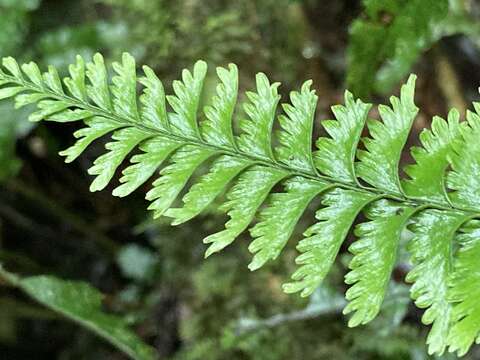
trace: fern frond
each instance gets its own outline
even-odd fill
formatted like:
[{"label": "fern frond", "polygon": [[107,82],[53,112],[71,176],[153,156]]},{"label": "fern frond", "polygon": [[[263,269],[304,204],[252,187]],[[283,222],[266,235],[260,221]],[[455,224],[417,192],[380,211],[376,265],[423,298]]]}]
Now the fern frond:
[{"label": "fern frond", "polygon": [[346,297],[349,302],[344,310],[344,314],[354,312],[348,323],[350,327],[369,322],[377,315],[380,310],[396,259],[398,245],[402,231],[409,218],[416,209],[392,203],[387,200],[380,200],[371,205],[365,212],[365,216],[371,221],[357,225],[354,233],[359,239],[350,246],[349,250],[354,256],[349,265],[351,270],[345,277],[345,282],[352,285],[346,293]]},{"label": "fern frond", "polygon": [[65,162],[69,163],[73,161],[82,154],[85,149],[94,141],[111,132],[121,127],[121,124],[105,118],[95,116],[91,118],[86,118],[85,123],[86,127],[75,132],[74,137],[79,139],[76,143],[67,149],[60,152],[60,155],[66,156]]},{"label": "fern frond", "polygon": [[207,70],[206,62],[199,61],[194,65],[193,74],[187,69],[183,70],[182,77],[182,81],[176,80],[173,82],[174,96],[167,96],[167,101],[175,112],[169,116],[169,121],[174,131],[179,135],[194,138],[200,137],[197,119],[197,113],[204,81]]},{"label": "fern frond", "polygon": [[163,131],[169,130],[169,124],[166,105],[165,91],[162,83],[150,67],[144,65],[143,70],[146,76],[139,79],[139,83],[145,87],[143,93],[139,99],[143,106],[141,113],[142,122],[149,127]]},{"label": "fern frond", "polygon": [[[359,214],[364,214],[369,221],[356,226],[354,234],[358,239],[348,248],[354,255],[345,282],[351,285],[346,294],[349,303],[343,312],[352,314],[349,326],[367,323],[379,312],[395,265],[401,237],[408,226],[414,233],[409,248],[414,266],[406,280],[413,282],[411,294],[419,308],[426,308],[422,322],[433,325],[428,340],[431,353],[441,354],[446,349],[464,354],[474,341],[479,341],[480,311],[477,300],[480,295],[478,264],[480,224],[476,219],[480,217],[480,105],[474,104],[477,113],[468,112],[466,123],[460,123],[458,112],[450,111],[447,121],[434,117],[431,130],[425,130],[420,137],[422,148],[411,149],[415,163],[405,168],[409,179],[401,179],[399,170],[400,158],[418,109],[414,103],[414,76],[402,87],[400,97],[391,97],[391,107],[379,105],[381,120],[367,120],[371,105],[355,99],[351,93],[345,92],[345,104],[332,107],[335,119],[321,122],[328,135],[316,141],[317,150],[312,150],[312,136],[317,98],[309,80],[290,95],[291,104],[282,104],[283,112],[277,116],[279,100],[278,83],[271,83],[264,73],[256,76],[256,92],[247,92],[246,115],[239,123],[240,135],[234,135],[233,124],[238,94],[238,70],[234,65],[216,70],[220,82],[202,117],[199,111],[208,66],[200,60],[191,71],[183,70],[182,79],[173,82],[174,95],[166,95],[162,82],[149,67],[143,66],[143,75],[138,75],[134,59],[126,53],[121,62],[112,64],[114,75],[110,82],[102,55],[96,54],[90,63],[78,56],[62,84],[53,66],[43,75],[34,62],[20,67],[13,58],[5,58],[0,73],[0,98],[14,98],[17,107],[37,103],[38,110],[31,115],[31,121],[83,122],[86,126],[75,132],[76,143],[60,153],[71,163],[93,142],[110,134],[105,153],[98,157],[88,172],[94,176],[91,191],[105,189],[124,162],[131,158],[112,194],[123,198],[156,176],[146,196],[155,217],[166,215],[177,225],[197,216],[225,192],[226,201],[221,206],[229,218],[223,229],[205,238],[208,256],[226,247],[248,228],[259,212],[258,222],[249,230],[253,240],[249,247],[254,256],[248,268],[255,270],[279,256],[312,200],[319,197],[322,205],[297,247],[300,253],[296,260],[299,266],[283,289],[287,292],[301,292],[302,297],[310,295],[326,276]],[[366,122],[370,137],[362,139],[366,150],[358,150],[358,144]],[[185,193],[182,206],[172,207],[189,181],[193,184]],[[271,134],[276,120],[281,125],[275,140]],[[195,174],[201,166],[206,173],[197,179]],[[143,92],[137,97],[139,83]]]},{"label": "fern frond", "polygon": [[480,103],[474,103],[476,113],[467,111],[467,121],[469,126],[462,129],[462,136],[461,140],[453,144],[453,151],[450,155],[450,164],[453,170],[447,174],[447,185],[449,189],[454,190],[448,195],[455,205],[460,207],[465,206],[477,209],[480,207],[480,178],[477,173],[480,166],[480,144],[478,140],[480,135]]},{"label": "fern frond", "polygon": [[143,184],[151,177],[167,158],[169,155],[180,147],[181,143],[166,138],[156,137],[157,138],[150,139],[140,144],[139,149],[144,153],[138,154],[133,156],[129,162],[133,163],[122,171],[123,176],[119,180],[122,184],[113,190],[112,194],[115,196],[123,197],[130,194]]},{"label": "fern frond", "polygon": [[431,209],[422,212],[414,218],[414,222],[409,229],[415,234],[409,245],[409,250],[412,255],[412,262],[415,266],[408,274],[406,280],[413,283],[411,290],[411,296],[418,307],[427,309],[423,315],[422,322],[427,325],[433,324],[428,336],[429,354],[443,354],[447,344],[446,342],[451,323],[451,305],[447,298],[449,278],[453,271],[453,239],[458,229],[469,219],[464,215]]},{"label": "fern frond", "polygon": [[177,225],[187,221],[201,213],[206,207],[212,203],[215,199],[236,176],[249,165],[251,165],[251,162],[233,157],[228,155],[224,155],[217,159],[211,168],[209,173],[202,177],[196,184],[192,186],[188,193],[183,197],[184,206],[181,208],[170,208],[164,215],[174,218],[172,225]]},{"label": "fern frond", "polygon": [[219,146],[224,146],[232,148],[236,148],[236,144],[233,133],[232,124],[233,116],[237,100],[238,90],[238,70],[235,64],[230,64],[228,70],[220,67],[217,70],[217,74],[221,81],[216,90],[216,96],[213,97],[211,105],[205,107],[204,111],[206,119],[201,123],[201,127],[203,138],[209,143]]},{"label": "fern frond", "polygon": [[136,66],[134,58],[128,54],[124,53],[122,59],[122,63],[114,62],[112,65],[113,69],[117,75],[112,77],[112,82],[111,91],[114,98],[113,101],[114,111],[121,116],[133,119],[139,121],[139,117],[137,105],[137,96],[136,89],[137,85],[136,70]]},{"label": "fern frond", "polygon": [[390,98],[392,109],[384,105],[380,105],[378,109],[383,122],[375,120],[369,120],[367,123],[368,129],[372,137],[363,139],[366,150],[359,150],[357,154],[359,161],[356,168],[357,174],[360,178],[376,188],[401,195],[403,191],[401,187],[398,168],[402,151],[407,139],[412,125],[418,110],[414,103],[414,90],[416,77],[412,75],[406,84],[402,86],[400,99],[393,96]]},{"label": "fern frond", "polygon": [[279,122],[282,129],[278,134],[278,138],[280,145],[276,149],[276,158],[287,165],[296,168],[302,169],[315,175],[315,168],[311,151],[312,143],[312,133],[316,107],[318,98],[315,94],[315,91],[311,90],[312,81],[308,81],[303,84],[300,92],[293,91],[290,95],[292,104],[283,104],[283,108],[286,114],[279,117]]},{"label": "fern frond", "polygon": [[110,112],[113,110],[109,88],[108,81],[108,76],[105,65],[104,61],[103,56],[97,53],[93,58],[93,62],[86,63],[86,75],[91,84],[86,86],[87,95],[96,105],[102,109]]},{"label": "fern frond", "polygon": [[[466,123],[459,123],[459,114],[457,110],[453,109],[448,113],[448,120],[446,121],[439,117],[434,117],[432,123],[431,130],[424,129],[419,137],[424,148],[413,147],[411,153],[417,164],[405,166],[405,172],[410,178],[402,182],[402,186],[406,194],[412,197],[421,198],[426,200],[434,201],[448,205],[449,201],[445,181],[445,175],[446,169],[449,165],[448,157],[452,154],[454,142],[457,142]],[[429,172],[424,170],[429,168]]]},{"label": "fern frond", "polygon": [[301,265],[298,269],[292,276],[293,282],[284,285],[284,289],[287,293],[291,293],[301,291],[301,296],[307,296],[311,295],[323,280],[332,266],[336,258],[341,246],[347,235],[356,217],[367,204],[378,198],[375,195],[357,192],[350,190],[337,188],[324,195],[322,203],[325,207],[316,212],[315,218],[320,221],[312,226],[303,233],[306,237],[299,242],[297,249],[301,254],[296,259],[296,264]]},{"label": "fern frond", "polygon": [[480,257],[480,222],[476,220],[468,224],[456,238],[461,247],[454,261],[454,269],[449,282],[450,288],[448,299],[453,305],[451,317],[453,324],[448,336],[447,341],[450,351],[457,351],[460,356],[465,354],[473,343],[480,343],[480,302],[478,301],[480,296],[480,288],[478,285],[480,281],[480,274],[478,264],[478,260]]},{"label": "fern frond", "polygon": [[272,148],[271,139],[272,128],[275,120],[276,110],[280,97],[277,90],[280,84],[278,83],[271,84],[265,74],[259,73],[256,77],[256,82],[257,92],[246,92],[249,102],[244,105],[244,110],[249,119],[240,119],[239,126],[243,133],[239,136],[238,141],[239,147],[243,152],[272,160],[274,159]]},{"label": "fern frond", "polygon": [[234,241],[249,225],[252,221],[258,209],[265,200],[274,186],[280,181],[287,176],[287,172],[271,168],[259,166],[255,166],[241,174],[236,183],[227,194],[228,201],[222,205],[222,209],[225,210],[230,218],[225,225],[225,229],[209,236],[204,239],[204,243],[211,244],[206,252],[206,256],[210,256],[212,253],[220,251]]},{"label": "fern frond", "polygon": [[321,137],[317,140],[316,145],[318,149],[315,153],[315,162],[318,169],[327,176],[347,182],[355,183],[357,180],[354,166],[358,143],[366,121],[371,105],[365,104],[359,100],[355,100],[352,94],[347,91],[345,94],[345,105],[336,105],[331,108],[337,120],[326,120],[321,123],[331,138]]},{"label": "fern frond", "polygon": [[112,136],[113,141],[106,144],[105,147],[109,151],[96,159],[93,166],[87,170],[89,174],[96,176],[91,185],[90,190],[91,192],[102,190],[108,185],[118,167],[125,159],[128,154],[142,141],[151,136],[148,132],[132,127],[117,130]]},{"label": "fern frond", "polygon": [[156,218],[162,215],[168,210],[184,187],[194,172],[205,160],[214,155],[214,153],[211,149],[198,147],[191,145],[186,145],[175,152],[172,157],[169,164],[162,170],[158,179],[153,182],[153,188],[146,194],[146,199],[152,202],[148,208],[154,211],[154,217]]},{"label": "fern frond", "polygon": [[255,270],[261,267],[269,260],[273,260],[278,256],[293,232],[295,226],[310,202],[316,196],[330,187],[330,184],[318,181],[313,181],[300,177],[294,177],[285,182],[285,192],[272,194],[266,207],[260,213],[260,222],[253,227],[250,232],[254,239],[249,246],[249,251],[256,254],[249,266],[250,270]]},{"label": "fern frond", "polygon": [[83,101],[87,101],[87,92],[85,82],[85,62],[81,56],[77,55],[75,64],[70,64],[69,69],[70,77],[66,77],[64,80],[65,85],[68,89],[71,95],[78,100]]}]

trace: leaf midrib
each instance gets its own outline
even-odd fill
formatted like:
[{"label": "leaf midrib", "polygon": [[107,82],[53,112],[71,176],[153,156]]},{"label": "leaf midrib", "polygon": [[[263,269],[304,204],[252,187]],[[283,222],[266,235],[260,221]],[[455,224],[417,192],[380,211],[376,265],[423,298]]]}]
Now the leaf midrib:
[{"label": "leaf midrib", "polygon": [[345,182],[322,174],[310,172],[274,161],[246,153],[238,149],[225,147],[208,143],[199,138],[198,139],[185,137],[143,124],[134,120],[103,109],[88,102],[83,102],[78,99],[65,94],[61,94],[54,92],[48,88],[44,88],[9,75],[0,72],[0,78],[4,78],[7,82],[22,86],[27,90],[38,93],[48,94],[52,98],[71,103],[73,106],[89,110],[97,115],[123,125],[135,127],[147,132],[165,137],[186,144],[190,144],[202,147],[207,147],[213,149],[217,152],[236,157],[243,157],[257,164],[282,170],[293,176],[299,176],[316,181],[327,181],[338,187],[355,191],[377,194],[380,197],[398,201],[412,207],[432,208],[442,210],[470,214],[472,218],[480,214],[478,209],[460,207],[448,206],[439,202],[425,200],[406,196],[402,196],[364,185]]}]

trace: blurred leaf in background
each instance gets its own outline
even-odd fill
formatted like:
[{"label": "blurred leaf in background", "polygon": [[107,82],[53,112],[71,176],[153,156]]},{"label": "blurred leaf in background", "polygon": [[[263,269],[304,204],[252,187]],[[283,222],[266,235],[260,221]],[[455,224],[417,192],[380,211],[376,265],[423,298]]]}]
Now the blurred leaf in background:
[{"label": "blurred leaf in background", "polygon": [[350,41],[347,52],[348,62],[347,85],[357,96],[366,97],[373,91],[382,94],[387,93],[407,75],[422,53],[444,37],[461,33],[478,36],[480,32],[480,26],[471,17],[466,8],[466,2],[462,0],[394,0],[383,1],[375,0],[363,0],[365,15],[354,21],[350,29]]},{"label": "blurred leaf in background", "polygon": [[103,312],[101,308],[104,296],[94,288],[83,282],[65,281],[52,276],[34,276],[21,278],[7,271],[0,266],[0,278],[11,285],[20,289],[26,294],[44,306],[56,312],[105,339],[135,360],[152,360],[156,357],[154,350],[145,344],[132,332],[128,329],[127,324],[122,318]]},{"label": "blurred leaf in background", "polygon": [[[0,22],[1,26],[0,37],[0,57],[19,54],[25,37],[28,32],[31,12],[37,9],[40,4],[40,0],[0,0]],[[0,101],[0,165],[0,182],[4,181],[9,177],[15,175],[20,166],[20,161],[15,155],[15,147],[16,139],[27,134],[31,127],[25,120],[25,115],[28,111],[18,112],[12,111],[10,105]]]},{"label": "blurred leaf in background", "polygon": [[32,128],[34,125],[26,120],[30,110],[26,108],[19,111],[12,111],[11,104],[0,101],[0,164],[3,164],[0,168],[0,183],[17,174],[21,164],[20,160],[16,155],[16,150],[15,146],[17,139],[25,136]]},{"label": "blurred leaf in background", "polygon": [[213,64],[222,65],[233,60],[242,68],[241,64],[246,64],[246,68],[281,73],[284,81],[293,81],[298,73],[295,63],[300,59],[305,36],[306,26],[302,11],[301,2],[293,2],[289,0],[242,0],[234,1],[214,0],[206,2],[199,0],[161,0],[157,1],[141,0],[100,0],[113,8],[116,21],[125,22],[129,30],[128,42],[143,46],[143,61],[153,64],[157,71],[168,76],[178,73],[183,67],[188,67],[193,59],[203,59]]},{"label": "blurred leaf in background", "polygon": [[18,54],[19,47],[22,43],[28,31],[28,27],[30,22],[30,13],[38,8],[41,0],[0,0],[0,22],[1,26],[0,37],[0,56],[13,55]]}]

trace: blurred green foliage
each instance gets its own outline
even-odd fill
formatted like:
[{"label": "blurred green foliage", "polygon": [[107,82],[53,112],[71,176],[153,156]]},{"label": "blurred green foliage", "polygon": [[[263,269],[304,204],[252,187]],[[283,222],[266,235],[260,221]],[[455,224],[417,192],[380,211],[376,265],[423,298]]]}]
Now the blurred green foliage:
[{"label": "blurred green foliage", "polygon": [[30,22],[30,14],[39,7],[41,0],[0,0],[0,24],[2,24],[2,30],[0,33],[0,54],[4,55],[9,54],[17,54],[20,47],[28,31],[28,27]]},{"label": "blurred green foliage", "polygon": [[390,0],[386,1],[370,0],[363,0],[365,17],[360,17],[351,24],[348,54],[348,63],[347,86],[359,96],[366,97],[373,91],[377,93],[386,94],[404,77],[410,72],[412,67],[422,54],[443,37],[463,33],[478,36],[479,27],[465,9],[465,2],[461,0]]},{"label": "blurred green foliage", "polygon": [[275,73],[281,73],[283,81],[293,81],[298,73],[295,58],[300,57],[307,29],[303,17],[301,5],[287,0],[240,0],[236,1],[214,0],[206,2],[199,0],[161,0],[157,1],[141,0],[101,0],[105,3],[113,7],[115,20],[127,22],[129,30],[128,42],[136,45],[132,50],[132,55],[150,63],[162,74],[172,77],[182,69],[189,66],[193,59],[202,59],[219,66],[234,60],[241,69],[243,64],[258,71],[267,69]]},{"label": "blurred green foliage", "polygon": [[[40,4],[40,0],[24,0],[20,1],[6,0],[0,0],[0,22],[1,26],[0,37],[0,57],[9,54],[15,55],[19,53],[22,44],[28,32],[31,12],[38,8]],[[0,162],[2,165],[0,168],[0,182],[15,174],[20,166],[20,161],[15,155],[15,143],[17,138],[24,135],[30,126],[22,122],[18,121],[19,114],[11,111],[10,107],[0,101]]]}]

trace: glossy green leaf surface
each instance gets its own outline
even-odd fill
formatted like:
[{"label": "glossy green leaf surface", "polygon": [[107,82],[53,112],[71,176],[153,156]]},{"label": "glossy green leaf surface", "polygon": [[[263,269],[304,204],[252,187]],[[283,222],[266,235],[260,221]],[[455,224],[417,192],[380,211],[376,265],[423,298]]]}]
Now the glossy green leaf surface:
[{"label": "glossy green leaf surface", "polygon": [[[225,225],[225,229],[209,236],[204,239],[204,243],[211,244],[206,252],[206,257],[221,250],[232,242],[247,228],[254,218],[257,210],[267,197],[274,186],[283,178],[288,174],[285,172],[258,166],[255,166],[243,173],[227,195],[227,201],[222,205],[222,209],[228,214],[229,218]],[[250,186],[253,182],[256,186]]]},{"label": "glossy green leaf surface", "polygon": [[460,206],[463,204],[469,207],[476,208],[480,207],[480,177],[473,175],[477,173],[480,166],[480,144],[478,140],[480,135],[480,104],[475,103],[476,113],[471,112],[467,112],[467,117],[468,127],[462,129],[462,136],[460,141],[454,143],[453,151],[450,155],[450,163],[452,170],[447,176],[447,185],[449,189],[454,190],[449,195],[452,202]]},{"label": "glossy green leaf surface", "polygon": [[318,222],[307,229],[304,234],[305,238],[300,241],[297,248],[301,254],[296,259],[296,263],[300,266],[296,272],[292,275],[293,282],[284,285],[284,290],[289,293],[301,291],[301,296],[307,296],[311,295],[323,280],[332,266],[337,256],[341,246],[358,214],[367,204],[375,199],[375,196],[365,193],[360,193],[348,190],[340,189],[334,189],[323,196],[322,204],[324,207],[317,211],[315,217]]},{"label": "glossy green leaf surface", "polygon": [[449,163],[448,157],[452,155],[454,142],[459,140],[461,134],[460,130],[465,123],[459,124],[459,113],[455,110],[451,110],[446,121],[439,117],[434,117],[432,123],[431,130],[424,130],[420,135],[420,140],[423,147],[413,147],[411,153],[416,163],[405,168],[406,173],[410,179],[403,181],[402,186],[408,196],[416,197],[445,204],[449,204],[449,199],[447,194],[445,174]]},{"label": "glossy green leaf surface", "polygon": [[307,296],[311,295],[323,280],[332,266],[336,258],[342,244],[358,214],[368,203],[375,199],[374,195],[358,193],[353,191],[340,189],[336,189],[329,192],[323,197],[322,204],[324,207],[316,212],[315,217],[318,222],[307,229],[304,234],[305,238],[300,241],[296,249],[302,254],[298,256],[295,261],[300,266],[296,272],[292,275],[293,282],[284,285],[284,290],[289,293],[300,291],[302,296]]},{"label": "glossy green leaf surface", "polygon": [[128,154],[141,142],[150,136],[150,134],[139,129],[131,128],[125,128],[116,131],[112,136],[113,141],[106,144],[105,147],[109,151],[96,159],[93,166],[88,169],[88,174],[97,176],[90,186],[90,191],[98,191],[104,189],[108,184],[112,178],[117,168],[123,161]]},{"label": "glossy green leaf surface", "polygon": [[238,139],[239,148],[244,152],[265,158],[273,159],[272,144],[271,144],[273,124],[276,116],[276,110],[280,97],[278,94],[279,83],[271,84],[265,74],[259,73],[256,77],[257,92],[246,92],[249,102],[243,105],[246,114],[249,118],[240,120],[239,125],[242,132]]},{"label": "glossy green leaf surface", "polygon": [[149,205],[149,209],[154,211],[154,217],[159,217],[165,213],[175,200],[184,187],[196,168],[211,156],[213,155],[212,151],[191,146],[185,146],[174,153],[168,166],[163,168],[158,179],[153,182],[153,188],[146,194],[146,199],[153,202]]},{"label": "glossy green leaf surface", "polygon": [[355,229],[355,235],[359,238],[348,249],[354,256],[349,265],[350,271],[345,277],[345,283],[352,285],[346,292],[346,297],[349,302],[344,310],[344,314],[354,313],[347,324],[352,327],[369,322],[378,314],[396,261],[397,249],[401,234],[409,217],[413,213],[414,209],[394,204],[384,200],[379,200],[368,208],[365,215],[370,221],[357,225]]},{"label": "glossy green leaf surface", "polygon": [[359,100],[355,100],[351,93],[345,92],[345,105],[336,105],[331,108],[337,120],[326,120],[321,123],[331,138],[321,137],[317,140],[316,145],[318,149],[314,154],[315,163],[318,169],[323,173],[333,178],[348,182],[354,183],[357,181],[355,171],[354,164],[358,143],[366,121],[371,105],[365,104]]},{"label": "glossy green leaf surface", "polygon": [[183,70],[182,77],[182,81],[177,80],[173,82],[173,87],[175,94],[167,96],[167,101],[175,112],[169,116],[169,121],[174,131],[180,135],[190,137],[198,137],[199,133],[197,119],[197,113],[204,80],[206,75],[207,69],[206,62],[199,61],[194,65],[193,74],[187,69]]},{"label": "glossy green leaf surface", "polygon": [[311,80],[304,83],[300,92],[295,91],[290,94],[291,104],[284,104],[283,108],[286,114],[279,117],[279,121],[282,131],[278,131],[278,138],[280,145],[276,149],[276,154],[278,159],[288,165],[295,168],[304,169],[308,172],[315,173],[315,168],[311,152],[312,142],[312,133],[316,106],[318,98],[315,94],[315,91],[310,89],[312,84]]},{"label": "glossy green leaf surface", "polygon": [[139,116],[137,106],[137,97],[136,86],[137,82],[136,73],[136,66],[134,58],[130,55],[124,52],[121,63],[113,62],[112,66],[116,74],[112,79],[111,91],[113,95],[113,104],[114,110],[119,116],[138,120]]},{"label": "glossy green leaf surface", "polygon": [[359,150],[357,153],[359,160],[356,167],[356,171],[358,176],[369,184],[375,187],[392,193],[401,194],[403,191],[401,187],[398,169],[402,150],[407,140],[413,122],[417,114],[418,110],[414,103],[414,91],[416,76],[411,76],[406,84],[402,86],[400,98],[392,96],[390,99],[392,108],[382,105],[379,106],[379,110],[382,121],[370,120],[367,123],[371,138],[362,138],[366,150]]},{"label": "glossy green leaf surface", "polygon": [[103,56],[97,53],[94,57],[92,62],[86,63],[86,74],[91,84],[86,86],[86,91],[90,99],[97,105],[101,108],[108,111],[112,111],[112,105],[108,82],[108,75],[106,70]]},{"label": "glossy green leaf surface", "polygon": [[66,157],[65,162],[69,163],[75,160],[92,142],[105,135],[121,127],[121,124],[103,118],[98,117],[94,117],[85,121],[85,125],[88,126],[73,133],[74,137],[78,139],[76,143],[72,146],[67,149],[60,152],[60,156],[61,155]]},{"label": "glossy green leaf surface", "polygon": [[480,257],[480,224],[477,220],[472,222],[456,237],[461,246],[454,262],[454,269],[449,282],[450,289],[449,296],[449,301],[453,303],[453,307],[451,316],[453,324],[448,336],[447,341],[450,351],[457,351],[459,355],[464,355],[473,343],[480,343],[480,303],[478,300],[480,296],[480,287],[478,286],[480,279],[480,275],[478,267],[478,260]]},{"label": "glossy green leaf surface", "polygon": [[260,213],[259,217],[260,221],[249,231],[254,239],[249,246],[249,251],[255,254],[253,259],[249,266],[249,270],[255,270],[261,267],[269,260],[273,260],[278,256],[293,232],[295,226],[301,216],[314,197],[329,187],[328,183],[315,182],[306,180],[299,177],[294,177],[285,182],[285,191],[281,193],[276,193],[272,194],[266,206]]},{"label": "glossy green leaf surface", "polygon": [[122,171],[123,176],[119,180],[121,185],[114,189],[112,193],[115,196],[123,197],[128,195],[134,191],[148,180],[157,170],[170,154],[180,147],[181,144],[172,140],[160,137],[155,137],[157,138],[150,139],[140,144],[139,148],[143,153],[137,154],[131,157],[130,162],[133,163]]},{"label": "glossy green leaf surface", "polygon": [[416,216],[414,224],[410,228],[414,235],[409,245],[409,250],[412,255],[412,260],[414,267],[408,274],[406,280],[412,283],[411,296],[418,307],[426,309],[422,317],[422,322],[427,325],[432,325],[427,341],[430,354],[443,354],[447,345],[446,340],[452,322],[451,315],[451,305],[448,299],[449,290],[448,285],[449,278],[453,272],[453,260],[454,245],[453,240],[456,233],[462,224],[469,219],[464,216],[453,213],[448,213],[431,209],[423,212]]},{"label": "glossy green leaf surface", "polygon": [[217,74],[221,82],[216,89],[216,94],[212,99],[212,104],[205,107],[204,111],[206,119],[201,124],[202,135],[207,142],[220,146],[224,146],[232,148],[236,147],[232,126],[232,122],[238,93],[238,70],[235,64],[230,64],[228,70],[222,67],[217,68]]},{"label": "glossy green leaf surface", "polygon": [[212,203],[215,199],[235,177],[251,163],[242,159],[234,158],[230,156],[222,156],[214,162],[209,172],[200,179],[189,191],[183,198],[184,206],[181,208],[172,208],[166,211],[165,215],[173,218],[173,224],[177,225],[189,220],[194,217],[200,214],[208,205]]},{"label": "glossy green leaf surface", "polygon": [[142,94],[139,99],[143,106],[141,115],[141,119],[143,123],[151,127],[166,131],[169,127],[168,117],[167,113],[165,91],[163,85],[151,68],[144,66],[143,69],[146,76],[139,79],[139,82],[145,87]]}]

